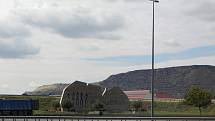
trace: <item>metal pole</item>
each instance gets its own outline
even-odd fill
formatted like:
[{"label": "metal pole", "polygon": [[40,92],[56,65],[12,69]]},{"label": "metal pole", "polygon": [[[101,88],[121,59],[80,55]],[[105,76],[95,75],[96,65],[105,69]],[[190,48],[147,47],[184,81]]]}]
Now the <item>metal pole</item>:
[{"label": "metal pole", "polygon": [[154,34],[155,30],[154,26],[155,22],[154,23],[155,19],[155,15],[154,17],[155,11],[155,0],[153,0],[153,11],[152,12],[153,16],[152,17],[153,21],[152,25],[153,23],[152,28],[152,76],[151,80],[152,78],[151,83],[151,99],[152,97],[151,104],[151,117],[154,117],[154,75],[155,77],[154,70],[154,43],[155,45],[154,40]]}]

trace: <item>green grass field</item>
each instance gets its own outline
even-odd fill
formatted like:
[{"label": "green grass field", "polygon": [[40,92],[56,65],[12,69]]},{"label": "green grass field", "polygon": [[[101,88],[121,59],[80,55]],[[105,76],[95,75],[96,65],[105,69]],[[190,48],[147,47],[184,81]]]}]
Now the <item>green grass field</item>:
[{"label": "green grass field", "polygon": [[[156,101],[155,104],[155,115],[160,116],[199,116],[198,108],[190,106],[185,105],[181,102],[166,102]],[[57,111],[53,108],[52,103],[53,101],[60,100],[60,97],[52,96],[0,96],[0,98],[7,99],[32,99],[39,100],[39,110],[35,110],[34,113],[34,115],[94,115],[97,113],[95,112],[90,112],[89,114],[83,113],[84,114],[70,113],[63,113],[59,111]],[[111,114],[107,112],[104,112],[105,115],[110,116],[108,115],[117,116],[149,116],[150,114],[150,102],[146,101],[144,101],[144,105],[147,105],[147,111],[137,112],[133,113],[131,112],[117,113]],[[202,115],[205,116],[215,116],[215,104],[213,104],[208,107],[203,109]]]},{"label": "green grass field", "polygon": [[[188,116],[192,115],[197,116],[199,115],[199,111],[197,107],[189,106],[185,105],[181,102],[156,102],[155,105],[155,113],[158,115],[171,115],[175,116],[182,115],[187,116],[188,114]],[[206,107],[202,109],[202,115],[209,116],[215,116],[215,104],[212,104],[208,107]]]}]

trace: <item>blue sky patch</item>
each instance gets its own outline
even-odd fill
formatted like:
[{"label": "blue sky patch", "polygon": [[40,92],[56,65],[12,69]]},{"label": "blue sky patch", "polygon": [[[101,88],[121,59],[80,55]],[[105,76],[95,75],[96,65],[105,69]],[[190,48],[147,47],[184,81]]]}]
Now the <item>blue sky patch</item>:
[{"label": "blue sky patch", "polygon": [[[155,62],[157,63],[169,61],[174,60],[180,60],[191,59],[200,57],[211,56],[215,56],[215,45],[210,45],[212,46],[204,46],[200,47],[192,48],[179,52],[174,53],[170,53],[156,54],[155,57]],[[99,58],[85,58],[84,60],[92,61],[109,62],[114,62],[127,63],[144,64],[151,63],[151,55],[129,55],[125,56],[115,56]]]}]

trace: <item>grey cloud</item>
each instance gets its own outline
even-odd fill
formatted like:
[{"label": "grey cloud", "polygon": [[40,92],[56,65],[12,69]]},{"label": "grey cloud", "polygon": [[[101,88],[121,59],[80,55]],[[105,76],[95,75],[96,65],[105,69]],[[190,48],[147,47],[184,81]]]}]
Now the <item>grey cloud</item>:
[{"label": "grey cloud", "polygon": [[[149,0],[123,0],[121,1],[128,2],[135,2],[133,3],[138,2],[147,2]],[[107,1],[114,2],[119,1],[121,0],[109,0]]]},{"label": "grey cloud", "polygon": [[149,0],[123,0],[126,2],[147,2]]},{"label": "grey cloud", "polygon": [[40,49],[38,48],[36,48],[30,44],[28,44],[26,40],[31,34],[30,30],[24,25],[17,20],[11,21],[11,18],[7,18],[10,19],[6,22],[7,21],[1,21],[0,24],[1,25],[0,30],[0,58],[4,59],[11,58],[24,58],[30,55],[34,55],[39,53]]},{"label": "grey cloud", "polygon": [[98,39],[102,39],[111,40],[120,40],[122,37],[116,34],[110,32],[108,33],[101,33],[96,36]]},{"label": "grey cloud", "polygon": [[[214,11],[215,13],[215,6],[214,8],[215,4],[215,1],[213,0],[214,1],[210,0],[207,1],[203,0],[205,1],[198,2],[194,8],[188,12],[188,15],[193,16],[201,20],[213,22],[215,21],[215,16]],[[193,2],[194,4],[194,1]]]},{"label": "grey cloud", "polygon": [[[55,13],[50,12],[50,11],[42,15],[36,13],[40,11],[32,11],[27,13],[21,14],[20,15],[24,23],[31,25],[57,33],[65,37],[70,38],[86,38],[113,39],[120,39],[119,35],[115,36],[117,35],[111,34],[123,27],[124,22],[122,17],[117,15],[112,15],[108,16],[102,15],[94,15],[89,12],[71,11],[73,10],[69,11],[63,11]],[[108,33],[108,37],[103,35],[106,35],[103,33]],[[45,12],[47,11],[42,11]]]},{"label": "grey cloud", "polygon": [[181,44],[174,39],[170,39],[168,40],[163,40],[162,42],[167,46],[173,47],[177,47],[182,46]]},{"label": "grey cloud", "polygon": [[84,47],[79,47],[78,50],[83,51],[89,51],[87,52],[92,51],[100,51],[102,49],[100,47],[93,45],[89,45]]},{"label": "grey cloud", "polygon": [[0,37],[3,38],[23,38],[27,37],[31,35],[30,31],[22,24],[21,24],[14,22],[0,22],[1,27],[0,28]]},{"label": "grey cloud", "polygon": [[4,59],[11,58],[24,58],[28,56],[38,54],[40,50],[39,48],[36,48],[28,44],[25,41],[17,40],[11,43],[5,43],[0,41],[0,58],[6,58]]}]

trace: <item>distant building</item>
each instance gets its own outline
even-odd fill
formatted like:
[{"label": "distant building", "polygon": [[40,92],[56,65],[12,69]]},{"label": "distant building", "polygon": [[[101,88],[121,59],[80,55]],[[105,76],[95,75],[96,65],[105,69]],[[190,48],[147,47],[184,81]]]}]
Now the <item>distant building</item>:
[{"label": "distant building", "polygon": [[[104,108],[106,111],[115,112],[127,111],[129,108],[129,102],[128,98],[123,92],[121,89],[116,87],[109,90],[106,89],[99,86],[94,85],[85,83],[83,82],[75,81],[75,82],[66,87],[63,91],[60,102],[62,111],[73,111],[77,112],[90,111],[93,107],[93,106],[96,102],[100,102],[104,104]],[[70,105],[71,108],[66,108],[65,104]]]},{"label": "distant building", "polygon": [[177,99],[175,97],[168,94],[169,93],[161,92],[156,92],[155,96],[158,100],[159,99],[163,100],[161,99],[165,100],[166,98],[166,100],[173,99]]},{"label": "distant building", "polygon": [[[138,100],[149,100],[151,99],[151,95],[150,90],[135,90],[131,91],[124,91],[124,92],[127,96],[129,99],[129,100],[133,101]],[[155,92],[155,95],[154,95],[156,99],[163,100],[174,99],[176,98],[172,96],[167,93],[163,92],[160,92],[159,91]]]},{"label": "distant building", "polygon": [[129,99],[129,100],[133,101],[138,100],[144,100],[151,99],[151,94],[149,90],[135,90],[131,91],[124,91],[124,92],[127,96]]}]

